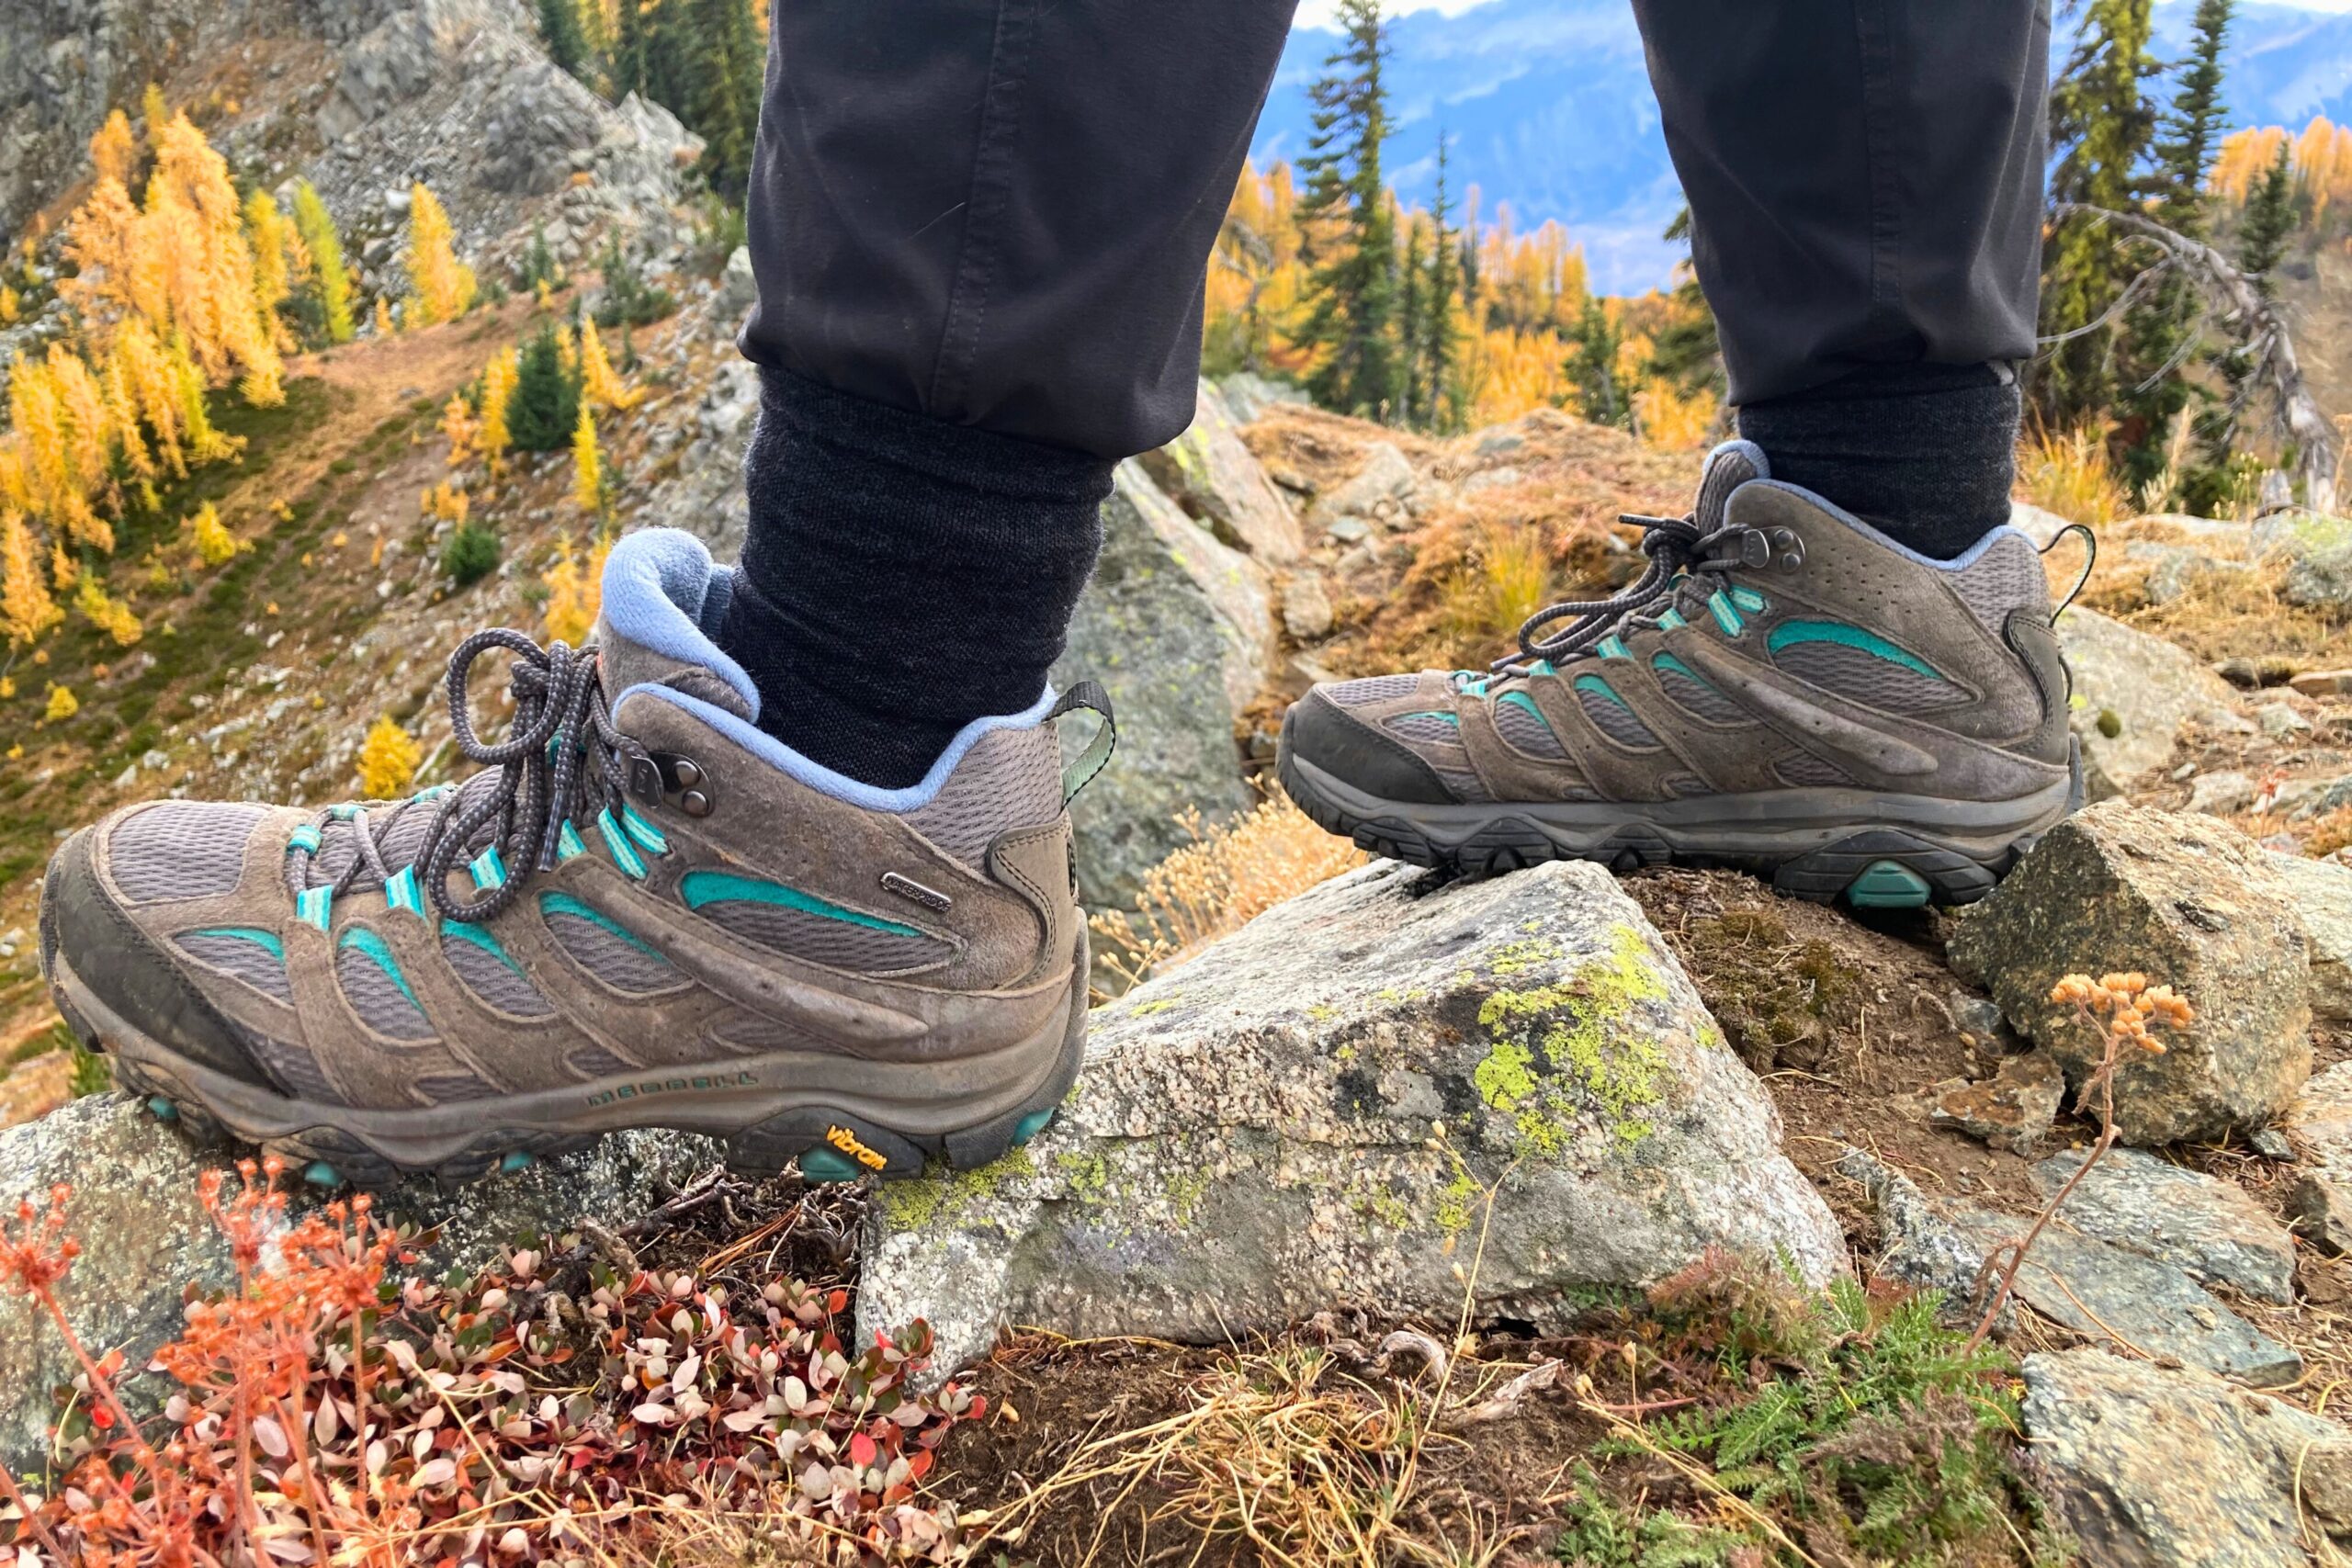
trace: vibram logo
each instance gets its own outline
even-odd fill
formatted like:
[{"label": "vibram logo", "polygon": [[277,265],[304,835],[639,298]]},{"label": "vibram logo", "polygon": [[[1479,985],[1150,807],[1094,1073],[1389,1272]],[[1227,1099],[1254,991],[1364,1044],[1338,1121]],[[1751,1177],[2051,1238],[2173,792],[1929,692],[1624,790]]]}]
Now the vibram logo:
[{"label": "vibram logo", "polygon": [[854,1158],[870,1169],[880,1170],[888,1165],[888,1156],[865,1145],[849,1130],[838,1125],[829,1124],[826,1134],[827,1142],[839,1151]]}]

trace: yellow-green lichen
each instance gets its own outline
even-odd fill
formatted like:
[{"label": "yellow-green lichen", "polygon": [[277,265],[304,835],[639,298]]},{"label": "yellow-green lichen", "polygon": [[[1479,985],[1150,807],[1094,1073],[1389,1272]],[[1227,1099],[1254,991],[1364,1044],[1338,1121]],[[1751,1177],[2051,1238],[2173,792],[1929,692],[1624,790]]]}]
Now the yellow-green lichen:
[{"label": "yellow-green lichen", "polygon": [[1563,982],[1524,989],[1498,989],[1483,1001],[1477,1020],[1491,1036],[1488,1053],[1473,1071],[1473,1084],[1487,1105],[1510,1118],[1521,1140],[1533,1152],[1549,1158],[1564,1153],[1577,1124],[1592,1116],[1622,1145],[1638,1144],[1655,1129],[1641,1112],[1664,1100],[1668,1056],[1657,1040],[1625,1026],[1638,1004],[1666,1000],[1666,988],[1645,939],[1633,928],[1621,926],[1611,936],[1610,953]]},{"label": "yellow-green lichen", "polygon": [[1068,1198],[1082,1206],[1091,1207],[1100,1204],[1109,1192],[1112,1177],[1107,1156],[1097,1150],[1069,1150],[1057,1156],[1057,1164],[1063,1177]]},{"label": "yellow-green lichen", "polygon": [[1467,1169],[1458,1164],[1454,1174],[1437,1193],[1432,1216],[1441,1234],[1450,1240],[1462,1235],[1472,1224],[1478,1201],[1485,1190]]},{"label": "yellow-green lichen", "polygon": [[937,1164],[918,1179],[883,1184],[876,1194],[891,1228],[906,1232],[957,1222],[977,1204],[997,1197],[1008,1181],[1036,1176],[1037,1168],[1029,1149],[1018,1148],[998,1160],[974,1170],[957,1172]]},{"label": "yellow-green lichen", "polygon": [[1498,950],[1487,963],[1490,973],[1498,977],[1507,977],[1555,963],[1563,954],[1559,942],[1552,938],[1539,937],[1510,943]]},{"label": "yellow-green lichen", "polygon": [[1305,1011],[1310,1021],[1320,1023],[1330,1021],[1338,1017],[1338,1009],[1327,1002],[1309,1005]]}]

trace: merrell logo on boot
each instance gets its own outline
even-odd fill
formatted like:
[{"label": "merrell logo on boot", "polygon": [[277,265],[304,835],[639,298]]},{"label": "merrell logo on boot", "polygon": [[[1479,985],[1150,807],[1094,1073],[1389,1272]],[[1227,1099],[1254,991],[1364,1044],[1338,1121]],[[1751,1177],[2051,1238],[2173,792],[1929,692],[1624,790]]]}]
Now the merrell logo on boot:
[{"label": "merrell logo on boot", "polygon": [[585,1104],[591,1108],[659,1095],[757,1086],[757,1076],[748,1070],[734,1073],[705,1074],[643,1080],[600,1091],[586,1098]]},{"label": "merrell logo on boot", "polygon": [[848,1129],[829,1123],[825,1137],[832,1146],[871,1169],[880,1170],[888,1165],[888,1156],[865,1145]]}]

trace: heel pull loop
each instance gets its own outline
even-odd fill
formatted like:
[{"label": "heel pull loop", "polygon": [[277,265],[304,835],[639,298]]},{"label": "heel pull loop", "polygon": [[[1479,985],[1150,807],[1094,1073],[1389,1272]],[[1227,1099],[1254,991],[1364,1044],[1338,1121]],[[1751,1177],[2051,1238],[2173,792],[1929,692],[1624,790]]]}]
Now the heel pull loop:
[{"label": "heel pull loop", "polygon": [[1064,769],[1062,784],[1063,803],[1066,807],[1110,761],[1116,745],[1115,717],[1109,694],[1096,681],[1080,680],[1065,692],[1046,716],[1048,724],[1073,711],[1082,709],[1095,713],[1102,721],[1081,752]]},{"label": "heel pull loop", "polygon": [[2089,526],[2079,523],[2068,523],[2054,535],[2048,543],[2039,548],[2038,554],[2045,557],[2070,534],[2079,534],[2085,542],[2086,557],[2081,571],[2075,583],[2052,615],[2052,625],[2073,604],[2088,581],[2096,564],[2098,547],[2095,535]]}]

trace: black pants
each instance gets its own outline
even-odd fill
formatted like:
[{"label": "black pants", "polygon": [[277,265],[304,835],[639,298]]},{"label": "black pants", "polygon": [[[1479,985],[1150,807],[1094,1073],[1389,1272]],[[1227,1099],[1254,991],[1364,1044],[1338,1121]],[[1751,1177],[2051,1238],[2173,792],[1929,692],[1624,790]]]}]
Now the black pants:
[{"label": "black pants", "polygon": [[[1204,266],[1291,22],[1289,0],[777,0],[749,219],[760,301],[741,341],[752,360],[874,403],[1114,459],[1177,435],[1193,415]],[[2036,300],[2049,23],[2047,0],[1634,0],[1671,155],[1693,209],[1695,266],[1719,321],[1734,403],[1784,398],[1881,365],[1972,366],[2024,359],[2031,351]]]}]

